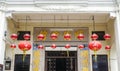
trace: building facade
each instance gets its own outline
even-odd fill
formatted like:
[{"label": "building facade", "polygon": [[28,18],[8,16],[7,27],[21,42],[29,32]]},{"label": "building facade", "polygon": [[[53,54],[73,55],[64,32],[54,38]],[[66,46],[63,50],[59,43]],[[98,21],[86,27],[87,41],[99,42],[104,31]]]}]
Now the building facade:
[{"label": "building facade", "polygon": [[[102,71],[118,71],[120,70],[119,65],[120,67],[120,57],[119,53],[120,49],[120,35],[119,30],[120,24],[120,12],[119,14],[120,6],[120,1],[118,0],[73,0],[75,1],[69,0],[60,0],[62,1],[56,0],[25,0],[27,1],[21,0],[0,0],[0,31],[1,29],[0,38],[0,45],[1,43],[0,52],[0,71],[33,71]],[[98,41],[102,44],[102,48],[98,51],[96,52],[97,58],[96,60],[94,51],[90,50],[88,44],[92,41],[91,37],[92,33],[96,33],[100,36]],[[31,43],[32,48],[28,51],[26,51],[26,55],[24,60],[23,58],[24,56],[23,51],[22,51],[18,48],[19,42],[24,41],[23,38],[23,34],[24,34],[29,32],[30,36],[30,40],[27,41]],[[58,34],[58,36],[57,40],[52,40],[50,36],[53,32]],[[111,39],[107,40],[103,40],[103,35],[107,33],[111,35]],[[41,33],[45,35],[45,40],[38,40],[37,36]],[[77,36],[79,32],[84,34],[84,39],[82,40],[78,40]],[[71,40],[65,40],[64,34],[69,33],[71,34]],[[16,40],[12,40],[10,36],[14,33],[18,35],[18,39]],[[110,51],[105,50],[105,45],[110,45],[111,47]],[[45,49],[37,49],[38,45],[43,45]],[[17,46],[14,50],[10,48],[13,43]],[[70,48],[68,49],[64,48],[66,44],[70,44]],[[81,49],[78,48],[78,45],[84,45],[85,48]],[[56,45],[56,48],[51,48],[52,43]]]}]

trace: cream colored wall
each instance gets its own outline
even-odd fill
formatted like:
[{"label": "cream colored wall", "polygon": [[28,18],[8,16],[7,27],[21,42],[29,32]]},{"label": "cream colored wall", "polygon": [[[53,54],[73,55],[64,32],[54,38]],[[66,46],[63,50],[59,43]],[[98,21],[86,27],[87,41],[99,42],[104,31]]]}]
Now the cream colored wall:
[{"label": "cream colored wall", "polygon": [[[68,27],[66,26],[68,25],[64,24],[63,25],[58,23],[58,26],[56,23],[56,26],[53,25],[55,24],[49,24],[45,23],[45,25],[43,24],[39,24],[33,23],[35,24],[31,23],[32,24],[29,23],[27,27],[28,30],[31,31],[31,43],[33,43],[33,31],[34,27]],[[89,29],[89,33],[91,36],[91,31],[93,31],[93,26],[90,24],[80,24],[82,25],[75,23],[77,24],[72,24],[74,23],[70,24],[69,23],[69,27],[88,27]],[[100,41],[102,44],[102,49],[101,50],[96,53],[98,54],[107,54],[107,52],[104,48],[107,43],[106,41]],[[96,31],[106,31],[106,27],[105,24],[96,24]],[[14,30],[14,28],[12,22],[9,22],[9,23],[8,27],[9,25],[8,30],[9,34],[16,32]],[[41,64],[40,62],[41,66],[40,65],[41,69],[39,70],[44,71],[44,59],[45,55],[44,54],[40,56],[41,58]],[[11,48],[10,50],[9,45],[7,45],[6,51],[6,55],[7,57],[11,57],[12,58]],[[19,28],[16,29],[16,31],[21,31],[24,30],[22,31],[26,30],[23,28],[25,28],[23,23],[22,25],[20,22]],[[31,50],[27,52],[27,54],[31,54],[30,70],[31,71],[32,71],[32,48]],[[116,56],[115,48],[112,48],[111,54],[112,52],[111,57],[113,58],[117,57]],[[93,54],[93,51],[90,51],[90,70],[92,71],[92,63],[91,60],[92,62],[91,58],[91,54]],[[14,54],[22,54],[22,51],[17,48],[16,48],[14,52],[16,53]],[[113,31],[110,31],[110,34],[113,34],[114,33],[114,29]],[[111,24],[109,27],[113,28],[113,27]],[[112,47],[116,46],[114,44],[113,43]],[[91,41],[90,35],[89,37],[90,39],[89,40]],[[14,63],[12,65],[14,68]],[[112,64],[114,61],[111,61]],[[111,67],[114,68],[110,71],[114,71],[112,70],[115,68]],[[17,44],[19,41],[16,42],[16,43]],[[114,65],[116,66],[115,62]],[[112,38],[111,41],[113,40]],[[14,59],[13,60],[14,62]],[[13,71],[13,68],[12,69]]]},{"label": "cream colored wall", "polygon": [[114,20],[109,20],[108,25],[108,32],[111,36],[112,37],[110,41],[107,43],[111,45],[110,58],[110,63],[111,71],[118,71],[117,58],[117,53],[116,48],[117,48],[115,44],[115,34],[114,30],[115,32],[114,25]]},{"label": "cream colored wall", "polygon": [[[8,24],[7,31],[6,44],[6,50],[5,57],[8,58],[9,56],[12,62],[11,69],[13,69],[14,65],[14,57],[13,56],[15,55],[12,55],[12,49],[10,47],[10,43],[11,45],[13,41],[10,39],[10,35],[13,33],[15,33],[15,29],[13,24],[12,21],[11,22],[9,18],[8,20]],[[7,70],[5,71],[10,71],[8,70]]]},{"label": "cream colored wall", "polygon": [[[15,26],[12,21],[8,19],[8,26],[7,35],[7,39],[8,39],[6,43],[7,43],[6,52],[6,58],[9,57],[10,57],[12,61],[11,70],[13,70],[14,70],[14,55],[17,54],[22,54],[23,52],[17,47],[18,48],[14,49],[14,53],[12,53],[12,48],[11,50],[10,45],[11,43],[9,42],[15,43],[16,45],[20,42],[19,41],[15,41],[11,40],[10,35],[14,33],[17,33],[17,31],[21,30],[19,31],[25,30],[23,28],[25,27],[20,26],[20,28],[15,28]],[[30,58],[31,62],[30,65],[31,63],[30,67],[31,66],[30,68],[32,69],[32,63],[31,65],[32,61],[32,54],[31,56],[31,60]],[[27,52],[27,54],[31,54],[32,52],[32,48],[31,50]],[[33,30],[32,27],[28,27],[32,29],[28,29],[31,31],[31,35],[32,34],[32,30]],[[32,39],[32,35],[31,36],[31,41]],[[6,71],[10,71],[10,70],[6,70]],[[9,41],[8,42],[8,40],[9,40]],[[32,44],[32,41],[31,42]]]}]

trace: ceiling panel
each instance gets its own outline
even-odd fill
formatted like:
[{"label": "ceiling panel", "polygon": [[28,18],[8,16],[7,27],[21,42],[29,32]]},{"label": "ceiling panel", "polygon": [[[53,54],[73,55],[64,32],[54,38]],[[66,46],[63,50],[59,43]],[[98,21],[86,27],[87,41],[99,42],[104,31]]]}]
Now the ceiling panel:
[{"label": "ceiling panel", "polygon": [[67,23],[67,22],[71,23],[75,22],[78,23],[76,22],[81,23],[91,23],[92,19],[92,18],[94,15],[95,23],[106,23],[107,22],[109,18],[109,14],[107,13],[13,13],[13,19],[16,21],[20,20],[18,21],[21,22],[26,22],[26,20],[27,18],[27,21],[34,22],[42,22],[40,21],[45,22],[50,22],[48,23],[53,22],[60,22]]}]

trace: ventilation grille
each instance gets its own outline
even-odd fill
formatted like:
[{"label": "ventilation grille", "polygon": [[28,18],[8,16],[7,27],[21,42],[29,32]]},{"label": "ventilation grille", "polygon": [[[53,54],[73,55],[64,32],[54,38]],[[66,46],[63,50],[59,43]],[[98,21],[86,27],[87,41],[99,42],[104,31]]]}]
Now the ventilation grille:
[{"label": "ventilation grille", "polygon": [[[24,40],[23,36],[25,35],[23,34],[30,34],[30,31],[19,31],[17,32],[18,36],[18,39],[16,40]],[[29,38],[29,40],[30,40],[30,39]]]}]

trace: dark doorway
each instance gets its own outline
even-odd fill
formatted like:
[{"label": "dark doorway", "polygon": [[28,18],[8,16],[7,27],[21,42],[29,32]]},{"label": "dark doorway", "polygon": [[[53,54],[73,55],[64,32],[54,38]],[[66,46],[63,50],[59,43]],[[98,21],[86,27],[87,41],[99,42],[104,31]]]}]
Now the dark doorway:
[{"label": "dark doorway", "polygon": [[25,60],[23,62],[23,55],[21,54],[17,54],[16,53],[15,58],[14,71],[29,71],[30,65],[30,55],[27,54],[25,57]]},{"label": "dark doorway", "polygon": [[56,71],[66,71],[66,66],[65,68],[66,64],[66,59],[64,58],[56,58]]},{"label": "dark doorway", "polygon": [[67,56],[67,52],[65,51],[47,51],[46,54],[46,62],[45,60],[46,64],[45,69],[47,71],[77,71],[77,52],[75,51],[69,51],[69,56]]},{"label": "dark doorway", "polygon": [[97,55],[97,61],[95,61],[95,57],[96,56],[92,55],[92,61],[93,71],[108,71],[108,62],[107,55]]}]

